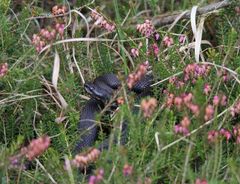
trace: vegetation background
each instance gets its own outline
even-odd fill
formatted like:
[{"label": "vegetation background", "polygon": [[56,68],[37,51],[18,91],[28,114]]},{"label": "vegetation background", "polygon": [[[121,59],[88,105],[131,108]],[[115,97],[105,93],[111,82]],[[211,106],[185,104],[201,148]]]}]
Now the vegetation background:
[{"label": "vegetation background", "polygon": [[[142,113],[134,114],[131,110],[135,98],[133,93],[126,93],[121,94],[132,103],[122,105],[114,117],[105,116],[97,119],[107,128],[111,126],[111,132],[118,132],[118,126],[122,118],[127,118],[129,127],[128,140],[126,145],[113,144],[109,149],[102,152],[100,158],[92,165],[93,170],[104,169],[103,179],[98,183],[202,183],[216,184],[227,183],[240,183],[240,159],[239,155],[240,147],[238,140],[240,135],[239,124],[240,105],[238,100],[240,92],[240,63],[239,48],[240,14],[239,1],[230,1],[227,7],[165,25],[155,25],[154,32],[159,34],[160,39],[148,38],[137,30],[137,24],[142,24],[146,20],[157,20],[165,16],[192,9],[194,5],[202,7],[219,1],[207,0],[165,0],[97,1],[33,0],[0,0],[0,65],[7,63],[8,69],[6,73],[0,70],[3,74],[0,78],[0,178],[1,184],[14,183],[90,183],[89,176],[80,173],[78,168],[64,169],[64,163],[74,158],[73,150],[79,135],[77,128],[81,109],[86,102],[88,95],[83,88],[83,81],[90,81],[102,74],[110,72],[118,74],[124,83],[127,76],[136,70],[138,64],[149,61],[154,79],[153,95],[158,101],[158,106],[150,118],[144,118]],[[39,33],[40,29],[45,28],[50,29],[56,18],[46,18],[51,16],[51,10],[54,5],[65,5],[70,12],[61,18],[65,25],[64,33],[55,39],[48,42],[49,48],[40,53],[36,49],[32,43],[33,35]],[[48,135],[51,139],[51,145],[44,153],[32,161],[28,169],[23,168],[25,160],[17,166],[11,162],[11,158],[20,152],[21,147],[28,145],[30,141],[43,135]],[[196,63],[196,48],[192,26],[193,19],[196,18],[198,34],[202,35],[203,44],[201,46],[199,66],[206,64],[211,67],[210,71],[200,76],[191,76],[196,81],[184,80],[187,65]],[[193,93],[193,103],[199,107],[198,117],[187,107],[178,108],[174,102],[170,106],[166,105],[170,94],[180,97],[184,93]],[[96,25],[90,16],[92,9],[97,9],[104,18],[116,27],[112,33]],[[60,99],[52,82],[54,64],[58,52],[60,67],[57,84],[57,89],[64,99]],[[188,127],[190,135],[176,132],[176,125],[180,125],[185,116],[191,121]],[[227,96],[226,105],[213,105],[213,98]],[[214,106],[214,113],[209,119],[205,118],[207,105]],[[108,135],[101,131],[96,145]],[[219,132],[222,128],[231,135],[229,139]],[[173,76],[177,76],[176,81],[184,82],[180,86],[170,80]],[[131,48],[138,49],[139,53],[135,58]],[[184,36],[185,41],[179,41],[180,36]],[[163,39],[170,38],[170,45]],[[206,93],[206,85],[212,88]],[[69,40],[60,44],[60,40]],[[212,135],[208,131],[215,131]],[[139,47],[140,41],[143,46]],[[235,112],[234,117],[231,113]]]}]

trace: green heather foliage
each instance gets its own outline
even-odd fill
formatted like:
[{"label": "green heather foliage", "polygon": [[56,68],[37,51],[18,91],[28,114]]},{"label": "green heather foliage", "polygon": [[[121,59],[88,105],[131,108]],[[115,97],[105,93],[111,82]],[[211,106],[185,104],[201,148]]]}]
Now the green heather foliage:
[{"label": "green heather foliage", "polygon": [[[181,20],[168,32],[168,26],[156,27],[156,32],[161,36],[157,42],[152,37],[148,41],[148,49],[146,45],[146,37],[137,31],[136,25],[161,14],[166,14],[189,9],[200,2],[196,0],[151,0],[119,1],[115,0],[93,1],[56,1],[0,0],[0,65],[8,62],[8,73],[0,79],[0,183],[6,184],[17,183],[25,184],[32,183],[88,183],[89,177],[80,172],[77,168],[71,167],[71,170],[64,170],[65,160],[72,160],[75,156],[73,152],[76,142],[80,139],[77,130],[81,110],[89,96],[84,90],[78,67],[86,81],[90,81],[100,75],[111,72],[117,74],[123,83],[123,89],[119,94],[128,99],[128,103],[121,105],[115,115],[97,115],[97,121],[101,122],[101,130],[94,147],[109,136],[112,141],[114,133],[120,136],[119,126],[124,119],[128,124],[128,140],[126,145],[111,144],[109,149],[102,152],[100,158],[91,166],[93,170],[104,169],[104,178],[100,183],[134,183],[150,178],[153,183],[195,183],[196,179],[206,179],[209,184],[240,183],[240,144],[236,144],[237,137],[233,135],[233,127],[240,124],[240,115],[233,117],[230,112],[230,107],[238,100],[240,92],[240,57],[239,53],[240,37],[240,15],[234,10],[239,1],[233,1],[229,7],[207,15],[203,32],[202,40],[208,40],[211,44],[202,44],[202,54],[206,61],[212,64],[208,75],[198,77],[193,84],[192,79],[184,81],[184,69],[190,64],[195,63],[194,49],[187,48],[182,52],[184,46],[194,41],[190,20]],[[82,15],[74,13],[66,15],[66,22],[72,23],[65,30],[63,39],[85,38],[87,33],[86,24],[82,17],[90,18],[90,9],[98,9],[104,16],[108,20],[116,25],[116,31],[109,33],[102,28],[96,27],[92,29],[93,21],[89,22],[90,29],[89,38],[113,39],[110,41],[80,41],[54,45],[42,53],[37,53],[32,43],[33,34],[37,34],[41,28],[50,28],[54,23],[53,19],[37,19],[32,16],[48,16],[53,5],[64,3],[68,7],[79,11]],[[178,79],[185,82],[182,88],[166,80],[153,87],[153,97],[158,100],[158,106],[150,118],[144,118],[141,111],[133,112],[133,104],[141,104],[136,99],[136,95],[128,90],[126,86],[126,79],[128,75],[136,70],[138,64],[142,63],[148,59],[155,83],[176,74]],[[18,154],[23,146],[28,145],[30,141],[43,135],[51,136],[51,145],[43,154],[29,164],[29,168],[25,170],[21,167],[13,169],[10,161],[11,157]],[[184,94],[193,93],[192,103],[199,107],[198,117],[185,105],[179,110],[175,104],[168,108],[165,103],[168,99],[166,91],[176,97]],[[60,54],[60,69],[57,88],[68,104],[67,109],[61,109],[61,104],[51,83],[54,64],[55,50]],[[206,106],[213,103],[213,96],[225,94],[227,98],[227,105],[214,107],[213,120],[206,126],[204,117]],[[228,141],[219,135],[219,139],[212,143],[208,138],[208,131],[220,129],[230,130],[232,137]],[[190,120],[189,132],[194,131],[190,136],[183,138],[182,134],[175,133],[174,128],[187,116]],[[124,176],[123,169],[125,164],[133,165],[133,171],[130,176]],[[167,48],[162,41],[165,36],[173,38],[173,45]],[[131,53],[131,48],[138,48],[140,42],[142,42],[138,57],[134,58]],[[152,43],[157,43],[159,50],[158,55],[154,57]],[[179,38],[182,34],[186,35],[188,41],[183,44],[179,43]],[[212,87],[208,95],[204,94],[204,90],[206,83]],[[204,6],[214,1],[208,0],[203,0],[199,6]],[[52,43],[62,39],[59,35]],[[228,81],[222,80],[226,73]],[[73,34],[73,21],[76,27]],[[201,20],[197,16],[197,24]],[[27,164],[25,159],[22,165]]]}]

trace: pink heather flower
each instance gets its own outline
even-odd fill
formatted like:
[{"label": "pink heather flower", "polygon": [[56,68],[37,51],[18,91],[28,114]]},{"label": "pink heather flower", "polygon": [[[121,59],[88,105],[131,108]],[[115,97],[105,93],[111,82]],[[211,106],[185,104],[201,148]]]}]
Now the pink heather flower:
[{"label": "pink heather flower", "polygon": [[227,82],[230,78],[229,74],[227,70],[219,70],[217,73],[218,76],[221,77],[224,82]]},{"label": "pink heather flower", "polygon": [[186,105],[191,102],[193,97],[192,93],[187,93],[189,94],[185,94],[183,97],[183,100]]},{"label": "pink heather flower", "polygon": [[209,94],[211,91],[211,86],[209,84],[205,84],[204,87],[204,93],[205,95],[209,95]]},{"label": "pink heather flower", "polygon": [[24,147],[21,149],[21,153],[26,156],[27,159],[30,160],[30,161],[44,153],[48,148],[50,145],[50,143],[51,141],[49,136],[44,136],[31,140],[30,144],[26,147]]},{"label": "pink heather flower", "polygon": [[132,56],[136,58],[137,57],[139,56],[139,50],[136,48],[132,48],[131,51]]},{"label": "pink heather flower", "polygon": [[168,47],[170,47],[173,43],[173,39],[171,37],[167,36],[166,35],[163,39],[164,45]]},{"label": "pink heather flower", "polygon": [[175,104],[179,111],[181,109],[183,102],[182,98],[180,97],[175,97],[174,100],[174,106]]},{"label": "pink heather flower", "polygon": [[186,36],[184,35],[180,35],[179,38],[179,42],[180,44],[184,44],[186,40]]},{"label": "pink heather flower", "polygon": [[236,138],[236,144],[240,144],[240,126],[238,125],[236,126],[234,126],[233,129],[233,133]]},{"label": "pink heather flower", "polygon": [[174,84],[175,84],[176,80],[177,82],[177,78],[178,77],[174,76],[169,79],[169,83]]},{"label": "pink heather flower", "polygon": [[104,170],[102,169],[100,169],[96,171],[96,175],[94,175],[90,176],[88,184],[96,184],[100,183],[103,179],[104,174]]},{"label": "pink heather flower", "polygon": [[154,33],[155,29],[153,25],[150,20],[144,20],[146,21],[142,24],[137,24],[137,30],[142,34],[149,38],[153,33]]},{"label": "pink heather flower", "polygon": [[176,87],[179,88],[181,88],[186,84],[182,81],[177,81]]},{"label": "pink heather flower", "polygon": [[181,134],[186,135],[190,132],[189,131],[187,127],[183,127],[183,126],[179,124],[174,126],[174,132],[177,134]]},{"label": "pink heather flower", "polygon": [[220,102],[221,106],[226,106],[227,102],[227,97],[224,95],[222,95],[221,100]]},{"label": "pink heather flower", "polygon": [[55,38],[56,34],[56,30],[54,29],[50,30],[50,31],[46,29],[41,29],[40,32],[40,36],[45,39],[49,41],[53,40]]},{"label": "pink heather flower", "polygon": [[133,170],[133,166],[129,165],[130,164],[125,164],[123,168],[123,175],[126,176],[130,176],[132,174]]},{"label": "pink heather flower", "polygon": [[182,127],[186,127],[185,128],[189,127],[190,123],[191,123],[188,117],[186,116],[185,116],[180,123]]},{"label": "pink heather flower", "polygon": [[236,140],[236,144],[240,144],[240,136],[237,136]]},{"label": "pink heather flower", "polygon": [[185,67],[184,72],[184,80],[187,81],[190,79],[192,79],[192,83],[195,83],[196,79],[200,77],[207,76],[207,74],[208,74],[210,70],[210,66],[208,65],[200,65],[193,63],[195,64],[190,64]]},{"label": "pink heather flower", "polygon": [[229,76],[227,75],[223,75],[222,78],[224,82],[227,82],[229,80]]},{"label": "pink heather flower", "polygon": [[215,143],[218,139],[219,135],[218,131],[214,130],[212,130],[208,132],[208,142],[211,143]]},{"label": "pink heather flower", "polygon": [[96,184],[97,183],[96,180],[96,176],[92,175],[93,176],[90,176],[88,184]]},{"label": "pink heather flower", "polygon": [[95,20],[95,24],[98,25],[99,25],[103,28],[110,32],[113,32],[115,29],[115,25],[111,23],[106,20],[105,19],[102,15],[95,10],[92,10],[91,15],[91,17]]},{"label": "pink heather flower", "polygon": [[0,64],[0,77],[2,77],[6,75],[8,71],[8,63],[2,63],[4,64]]},{"label": "pink heather flower", "polygon": [[157,44],[155,42],[152,46],[153,50],[155,56],[157,57],[159,53],[159,49]]},{"label": "pink heather flower", "polygon": [[56,31],[62,36],[64,32],[64,29],[65,25],[63,24],[57,23],[55,26]]},{"label": "pink heather flower", "polygon": [[229,140],[232,136],[230,131],[226,130],[223,128],[220,130],[220,134],[224,137],[225,137],[228,143]]},{"label": "pink heather flower", "polygon": [[233,129],[233,133],[235,136],[239,136],[240,134],[240,126],[238,125],[236,126],[234,126]]},{"label": "pink heather flower", "polygon": [[167,107],[169,107],[169,108],[173,105],[174,101],[174,96],[171,92],[171,94],[168,94],[167,98],[167,102],[166,103]]},{"label": "pink heather flower", "polygon": [[180,88],[184,86],[186,84],[184,82],[179,80],[175,75],[173,78],[172,76],[169,80],[169,84],[170,83],[174,85],[178,88]]},{"label": "pink heather flower", "polygon": [[205,121],[207,121],[213,118],[214,112],[214,107],[212,105],[208,105],[205,109],[205,116],[204,117]]},{"label": "pink heather flower", "polygon": [[198,116],[200,113],[199,106],[194,104],[189,104],[188,107],[195,116]]},{"label": "pink heather flower", "polygon": [[195,182],[195,184],[208,184],[207,180],[203,179],[201,179],[197,178]]},{"label": "pink heather flower", "polygon": [[233,117],[239,114],[240,114],[240,100],[239,100],[233,105],[235,106],[231,107],[230,112]]},{"label": "pink heather flower", "polygon": [[103,180],[104,173],[104,169],[99,169],[100,170],[97,170],[96,175],[96,179],[99,183],[102,179]]},{"label": "pink heather flower", "polygon": [[215,95],[213,99],[213,104],[214,106],[218,106],[220,102],[219,96]]},{"label": "pink heather flower", "polygon": [[57,34],[58,34],[62,37],[64,33],[64,24],[56,23],[53,27],[46,29],[45,28],[41,29],[39,33],[37,34],[33,34],[32,40],[32,44],[33,44],[37,52],[41,52],[41,51],[46,44],[56,39]]},{"label": "pink heather flower", "polygon": [[155,35],[154,33],[154,38],[157,42],[160,38],[160,35],[157,33]]}]

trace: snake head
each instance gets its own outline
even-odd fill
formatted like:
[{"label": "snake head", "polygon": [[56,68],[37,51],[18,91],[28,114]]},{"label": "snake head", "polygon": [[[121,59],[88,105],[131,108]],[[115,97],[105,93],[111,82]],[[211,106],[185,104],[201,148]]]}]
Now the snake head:
[{"label": "snake head", "polygon": [[107,100],[107,98],[105,98],[109,95],[106,95],[105,91],[95,84],[93,83],[88,82],[90,83],[86,83],[84,84],[84,88],[88,94],[90,94],[91,97],[101,101],[106,102]]}]

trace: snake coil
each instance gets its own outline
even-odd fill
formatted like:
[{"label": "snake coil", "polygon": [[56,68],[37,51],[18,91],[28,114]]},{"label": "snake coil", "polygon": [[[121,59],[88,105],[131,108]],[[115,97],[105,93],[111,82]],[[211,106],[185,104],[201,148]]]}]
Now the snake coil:
[{"label": "snake coil", "polygon": [[[91,98],[87,102],[83,108],[81,112],[80,120],[78,126],[78,131],[80,134],[80,139],[77,143],[75,148],[75,152],[79,153],[83,149],[92,146],[97,137],[98,129],[95,121],[97,113],[98,113],[104,108],[105,104],[109,101],[113,94],[115,90],[119,88],[121,84],[119,80],[116,75],[109,73],[111,74],[105,74],[96,78],[93,82],[86,83],[84,86],[85,90],[90,94]],[[141,98],[147,95],[151,84],[153,79],[152,75],[145,75],[142,79],[135,84],[131,90],[138,94],[137,98]],[[122,125],[121,139],[120,143],[124,145],[127,141],[127,123],[125,120]],[[106,139],[98,148],[99,150],[108,149],[109,145],[109,139]]]}]

